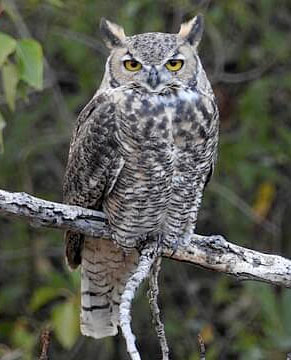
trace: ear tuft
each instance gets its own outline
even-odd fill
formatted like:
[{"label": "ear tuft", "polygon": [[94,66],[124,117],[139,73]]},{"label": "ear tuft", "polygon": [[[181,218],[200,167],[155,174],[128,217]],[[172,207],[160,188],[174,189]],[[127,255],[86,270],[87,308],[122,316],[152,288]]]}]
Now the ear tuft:
[{"label": "ear tuft", "polygon": [[204,21],[203,16],[200,14],[196,16],[191,20],[182,24],[179,31],[178,35],[182,38],[189,42],[191,46],[193,46],[196,48],[199,44],[201,40],[204,28]]},{"label": "ear tuft", "polygon": [[106,18],[101,18],[100,25],[100,31],[102,35],[104,41],[106,45],[109,49],[122,46],[126,36],[125,37],[124,29],[120,26],[105,19]]}]

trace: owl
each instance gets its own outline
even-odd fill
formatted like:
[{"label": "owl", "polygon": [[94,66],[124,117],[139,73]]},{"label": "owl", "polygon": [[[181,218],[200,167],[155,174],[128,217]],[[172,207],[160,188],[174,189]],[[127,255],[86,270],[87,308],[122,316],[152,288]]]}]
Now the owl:
[{"label": "owl", "polygon": [[153,32],[130,36],[126,36],[122,27],[102,18],[100,26],[101,32],[110,54],[107,60],[103,79],[99,88],[91,100],[80,113],[72,137],[64,180],[64,201],[70,204],[103,211],[107,216],[112,239],[95,239],[70,231],[65,234],[67,263],[72,270],[81,265],[81,333],[96,338],[116,335],[118,330],[120,298],[126,282],[137,266],[139,255],[138,249],[148,242],[165,243],[174,249],[182,240],[186,243],[194,231],[204,189],[212,174],[216,158],[218,138],[218,111],[213,91],[202,66],[197,50],[203,33],[203,17],[199,15],[188,22],[182,24],[179,32],[175,34]]}]

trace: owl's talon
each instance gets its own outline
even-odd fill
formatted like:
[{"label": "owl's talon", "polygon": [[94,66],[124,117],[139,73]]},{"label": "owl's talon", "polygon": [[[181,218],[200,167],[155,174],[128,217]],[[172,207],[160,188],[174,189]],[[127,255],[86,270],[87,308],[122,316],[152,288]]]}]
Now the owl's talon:
[{"label": "owl's talon", "polygon": [[178,239],[173,240],[172,238],[170,241],[166,240],[163,241],[163,244],[172,250],[172,255],[171,253],[170,257],[174,256],[174,255],[176,252],[178,248],[179,244],[179,243]]}]

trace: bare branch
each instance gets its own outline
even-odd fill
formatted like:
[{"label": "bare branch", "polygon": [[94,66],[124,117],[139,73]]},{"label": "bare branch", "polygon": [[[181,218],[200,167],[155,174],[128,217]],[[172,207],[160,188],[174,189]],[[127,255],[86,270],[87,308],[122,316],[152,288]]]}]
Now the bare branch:
[{"label": "bare branch", "polygon": [[131,329],[131,317],[130,313],[133,299],[136,291],[142,283],[144,279],[148,277],[153,264],[156,260],[157,256],[157,251],[155,243],[150,243],[145,246],[142,250],[140,256],[138,265],[133,275],[130,277],[125,286],[125,288],[121,297],[121,301],[119,309],[120,313],[120,326],[122,330],[123,335],[126,341],[128,354],[130,355],[131,360],[142,360],[135,344],[135,337]]},{"label": "bare branch", "polygon": [[[225,273],[236,277],[241,280],[256,280],[286,287],[291,287],[291,261],[280,256],[265,254],[236,245],[226,241],[223,237],[218,235],[204,236],[194,234],[191,239],[189,245],[179,245],[175,252],[164,244],[162,248],[162,256],[194,264],[212,270]],[[64,230],[68,229],[92,236],[99,237],[110,237],[105,215],[100,212],[84,208],[46,201],[29,195],[25,193],[11,193],[0,190],[0,214],[7,217],[20,218],[29,222],[34,226],[41,227],[49,227],[58,228]]]},{"label": "bare branch", "polygon": [[211,181],[213,182],[209,185],[209,189],[224,198],[235,207],[238,209],[247,217],[252,221],[257,224],[264,228],[264,230],[272,234],[273,235],[277,235],[279,232],[279,228],[273,223],[267,220],[261,216],[256,213],[251,206],[234,192],[230,189],[223,185],[215,181]]},{"label": "bare branch", "polygon": [[261,77],[266,71],[270,69],[273,64],[273,62],[271,61],[258,67],[250,70],[238,73],[228,73],[224,71],[221,72],[218,76],[217,81],[219,81],[225,83],[240,83],[255,80]]},{"label": "bare branch", "polygon": [[151,313],[152,315],[152,321],[155,326],[155,329],[159,340],[162,353],[162,360],[169,360],[169,348],[168,346],[164,328],[164,325],[161,320],[160,315],[160,310],[158,304],[158,298],[159,290],[158,281],[158,277],[161,267],[161,258],[159,255],[154,263],[153,263],[149,278],[149,288],[148,295]]},{"label": "bare branch", "polygon": [[40,199],[24,193],[11,193],[0,190],[0,214],[7,217],[16,217],[28,221],[33,227],[49,227],[58,228],[64,230],[71,230],[93,236],[104,237],[109,236],[108,228],[105,222],[106,218],[104,214],[100,212],[75,206],[69,206],[64,204],[52,202]]},{"label": "bare branch", "polygon": [[236,277],[240,280],[255,280],[286,287],[291,287],[291,261],[278,255],[269,255],[233,244],[227,241],[221,235],[204,236],[196,234],[192,236],[190,244],[187,247],[179,246],[176,252],[172,255],[170,249],[163,247],[162,255],[165,257],[170,257],[179,261],[183,261],[195,264],[208,269],[228,274]]},{"label": "bare branch", "polygon": [[204,342],[203,338],[201,334],[197,334],[199,335],[197,336],[200,352],[200,360],[206,360],[206,351]]},{"label": "bare branch", "polygon": [[50,331],[49,329],[45,329],[42,331],[41,338],[41,353],[39,359],[40,360],[49,360],[49,355],[50,337]]},{"label": "bare branch", "polygon": [[104,58],[108,56],[108,51],[102,43],[94,38],[85,34],[80,33],[60,27],[57,27],[53,28],[53,33],[64,38],[78,42],[89,48],[93,49],[94,50],[101,55],[105,57]]}]

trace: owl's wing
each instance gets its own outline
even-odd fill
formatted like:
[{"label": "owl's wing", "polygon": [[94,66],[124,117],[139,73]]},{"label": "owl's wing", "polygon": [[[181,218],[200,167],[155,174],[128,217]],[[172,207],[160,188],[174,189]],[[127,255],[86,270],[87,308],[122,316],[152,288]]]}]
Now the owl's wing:
[{"label": "owl's wing", "polygon": [[215,126],[211,129],[210,140],[212,144],[210,163],[209,169],[206,178],[204,186],[204,190],[210,181],[213,175],[215,167],[217,160],[218,137],[218,127],[219,113],[217,104],[214,98],[212,103],[214,110],[209,121]]},{"label": "owl's wing", "polygon": [[[63,190],[64,202],[73,205],[96,209],[101,209],[102,202],[104,195],[111,191],[124,163],[122,158],[118,152],[118,145],[114,137],[116,126],[116,117],[115,106],[107,95],[101,94],[91,100],[78,117],[76,126],[74,130],[70,146],[69,156],[64,178]],[[83,235],[68,231],[65,236],[66,240],[66,254],[69,265],[74,268],[80,264],[83,241]]]}]

